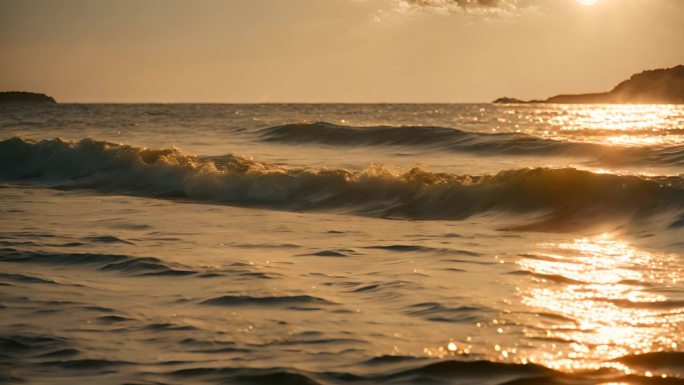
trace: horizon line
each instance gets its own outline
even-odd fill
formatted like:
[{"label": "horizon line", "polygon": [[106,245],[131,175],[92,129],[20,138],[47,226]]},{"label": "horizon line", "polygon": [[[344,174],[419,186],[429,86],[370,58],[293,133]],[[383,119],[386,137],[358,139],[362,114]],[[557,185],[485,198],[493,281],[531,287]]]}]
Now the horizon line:
[{"label": "horizon line", "polygon": [[468,102],[456,101],[373,101],[351,102],[347,101],[343,102],[327,101],[316,102],[298,101],[262,101],[234,102],[228,101],[226,102],[200,101],[195,102],[191,101],[128,101],[124,102],[116,101],[72,101],[62,102],[57,100],[55,104],[177,104],[198,104],[215,105],[228,104],[237,105],[241,104],[245,105],[256,104],[309,104],[314,105],[365,104],[369,105],[380,104],[494,104],[493,101],[470,101]]}]

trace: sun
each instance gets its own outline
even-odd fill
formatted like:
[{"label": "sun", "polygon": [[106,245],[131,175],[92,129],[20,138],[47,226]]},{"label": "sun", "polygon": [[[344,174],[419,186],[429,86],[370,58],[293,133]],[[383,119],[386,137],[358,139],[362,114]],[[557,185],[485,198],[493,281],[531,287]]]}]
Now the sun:
[{"label": "sun", "polygon": [[577,0],[577,2],[583,5],[588,6],[592,6],[598,3],[598,0]]}]

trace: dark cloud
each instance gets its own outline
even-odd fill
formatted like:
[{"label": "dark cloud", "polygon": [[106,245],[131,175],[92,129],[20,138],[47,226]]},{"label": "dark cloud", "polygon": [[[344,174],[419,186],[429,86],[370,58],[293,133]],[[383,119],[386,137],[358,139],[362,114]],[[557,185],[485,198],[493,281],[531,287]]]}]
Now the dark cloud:
[{"label": "dark cloud", "polygon": [[406,10],[411,10],[422,9],[449,12],[478,13],[514,13],[520,10],[520,5],[518,0],[397,0],[398,8]]}]

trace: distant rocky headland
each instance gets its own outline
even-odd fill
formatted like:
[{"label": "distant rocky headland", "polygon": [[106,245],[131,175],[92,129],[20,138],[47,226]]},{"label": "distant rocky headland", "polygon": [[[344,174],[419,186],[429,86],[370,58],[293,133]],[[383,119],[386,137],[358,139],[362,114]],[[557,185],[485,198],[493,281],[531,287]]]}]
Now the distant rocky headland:
[{"label": "distant rocky headland", "polygon": [[8,91],[4,92],[0,92],[0,104],[11,103],[48,103],[52,104],[56,103],[55,99],[47,95],[41,93],[37,93],[18,91]]},{"label": "distant rocky headland", "polygon": [[684,104],[684,64],[672,68],[651,70],[632,75],[629,79],[622,82],[608,92],[570,95],[563,94],[551,97],[545,100],[535,100],[527,101],[506,97],[497,99],[493,103],[547,103],[570,104]]}]

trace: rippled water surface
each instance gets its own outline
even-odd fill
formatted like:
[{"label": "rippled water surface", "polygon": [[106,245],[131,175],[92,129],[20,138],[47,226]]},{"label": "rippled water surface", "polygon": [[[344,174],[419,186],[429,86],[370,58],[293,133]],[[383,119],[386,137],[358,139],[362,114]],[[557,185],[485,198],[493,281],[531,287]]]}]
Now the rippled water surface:
[{"label": "rippled water surface", "polygon": [[684,174],[684,108],[677,106],[448,105],[56,105],[52,107],[0,106],[0,383],[271,384],[684,384]]}]

